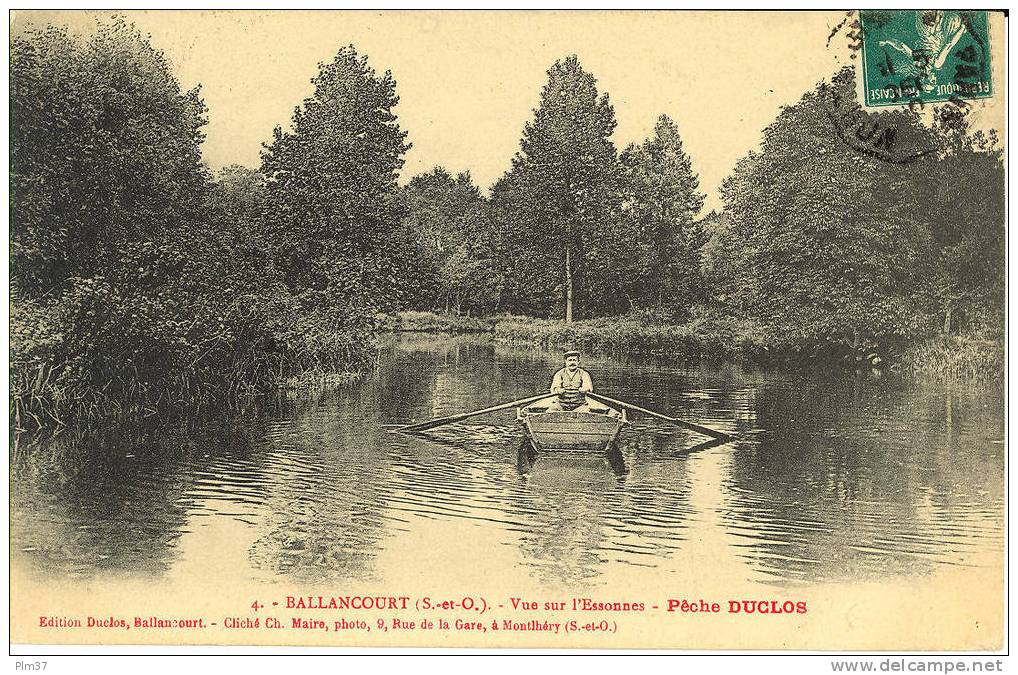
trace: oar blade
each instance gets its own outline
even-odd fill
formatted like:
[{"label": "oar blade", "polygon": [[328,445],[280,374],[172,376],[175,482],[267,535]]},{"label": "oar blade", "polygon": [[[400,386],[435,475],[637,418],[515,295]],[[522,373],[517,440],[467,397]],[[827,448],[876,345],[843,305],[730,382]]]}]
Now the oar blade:
[{"label": "oar blade", "polygon": [[689,429],[701,434],[721,441],[734,440],[734,437],[726,433],[722,432],[700,425],[680,420],[676,420],[677,423]]},{"label": "oar blade", "polygon": [[456,418],[441,418],[424,422],[412,424],[400,427],[398,431],[409,432],[413,432],[424,431],[455,422],[462,418],[459,416],[453,416]]}]

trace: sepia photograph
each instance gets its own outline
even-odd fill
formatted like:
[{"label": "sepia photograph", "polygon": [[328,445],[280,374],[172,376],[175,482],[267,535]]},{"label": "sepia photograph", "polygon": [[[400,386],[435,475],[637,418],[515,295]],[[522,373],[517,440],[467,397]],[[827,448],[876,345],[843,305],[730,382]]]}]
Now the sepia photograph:
[{"label": "sepia photograph", "polygon": [[584,650],[744,650],[838,652],[954,652],[987,659],[1006,650],[1006,10],[701,11],[145,10],[13,10],[9,14],[9,344],[10,640],[12,654],[102,646]]}]

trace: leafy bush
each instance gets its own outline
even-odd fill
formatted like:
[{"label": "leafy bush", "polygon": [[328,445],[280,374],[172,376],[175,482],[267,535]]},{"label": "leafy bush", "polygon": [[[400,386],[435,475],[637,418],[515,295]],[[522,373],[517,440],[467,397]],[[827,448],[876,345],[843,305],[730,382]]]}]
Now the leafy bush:
[{"label": "leafy bush", "polygon": [[302,275],[265,227],[267,183],[259,173],[232,166],[214,182],[200,160],[204,106],[196,90],[182,93],[164,58],[131,26],[116,18],[85,41],[53,27],[20,35],[12,41],[12,135],[11,416],[17,427],[65,422],[68,417],[113,415],[129,409],[150,415],[168,405],[198,407],[276,388],[302,376],[350,371],[360,368],[369,349],[375,309],[363,278],[384,284],[393,267],[376,256],[317,262],[330,273],[325,285],[289,283]]}]

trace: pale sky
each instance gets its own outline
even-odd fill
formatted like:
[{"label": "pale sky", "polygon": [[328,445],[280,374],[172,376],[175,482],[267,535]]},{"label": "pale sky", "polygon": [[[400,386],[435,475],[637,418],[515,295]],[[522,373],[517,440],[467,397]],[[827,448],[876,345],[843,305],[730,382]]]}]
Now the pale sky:
[{"label": "pale sky", "polygon": [[[618,124],[613,138],[619,150],[651,134],[656,117],[664,112],[675,120],[707,198],[705,209],[720,208],[717,188],[741,157],[760,142],[762,129],[786,106],[851,60],[843,32],[827,45],[829,33],[845,17],[843,12],[752,13],[748,12],[533,12],[146,11],[124,13],[164,51],[184,89],[200,83],[209,112],[204,158],[214,170],[232,162],[258,168],[261,144],[271,139],[273,126],[288,124],[293,110],[309,93],[318,62],[330,60],[341,46],[353,44],[378,72],[392,70],[401,100],[396,112],[414,147],[407,154],[401,182],[440,165],[452,172],[468,170],[484,191],[507,170],[553,61],[574,53],[612,99]],[[91,25],[95,12],[18,12],[12,32],[28,22],[50,21],[80,27]],[[1001,57],[994,63],[997,82],[1003,83]]]}]

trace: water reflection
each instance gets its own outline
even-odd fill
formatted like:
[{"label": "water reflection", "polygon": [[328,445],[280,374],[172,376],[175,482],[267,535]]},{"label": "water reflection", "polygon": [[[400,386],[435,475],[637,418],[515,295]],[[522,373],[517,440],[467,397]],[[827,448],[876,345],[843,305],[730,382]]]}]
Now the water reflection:
[{"label": "water reflection", "polygon": [[395,433],[387,425],[437,417],[529,395],[546,387],[558,355],[497,347],[484,338],[415,336],[393,340],[381,350],[372,375],[348,389],[311,400],[275,400],[239,415],[167,426],[111,428],[100,433],[67,434],[20,444],[11,462],[12,556],[36,573],[69,576],[214,573],[236,577],[311,580],[384,580],[393,573],[391,556],[381,555],[427,533],[456,532],[441,539],[443,547],[469,546],[461,537],[464,524],[513,555],[522,572],[545,584],[590,587],[619,569],[657,569],[664,584],[690,560],[706,559],[744,579],[786,585],[928,573],[942,566],[971,565],[1003,548],[1003,397],[995,390],[920,387],[848,376],[743,372],[736,368],[684,369],[633,360],[586,359],[600,391],[738,435],[734,443],[706,439],[654,420],[635,418],[606,453],[537,452],[524,437],[511,410],[414,436]]},{"label": "water reflection", "polygon": [[536,463],[541,459],[541,466],[537,468],[540,474],[557,465],[565,464],[569,468],[588,466],[599,469],[606,467],[612,471],[620,483],[624,482],[629,472],[623,454],[617,443],[612,443],[603,453],[597,452],[551,452],[541,453],[534,445],[529,437],[524,436],[520,441],[517,456],[517,466],[522,478],[529,479],[535,468]]},{"label": "water reflection", "polygon": [[[97,571],[155,575],[166,571],[173,563],[176,541],[189,530],[192,515],[201,515],[193,504],[207,489],[220,494],[223,508],[215,510],[220,517],[234,517],[249,498],[242,482],[236,482],[230,468],[241,464],[252,449],[252,433],[256,427],[195,429],[186,427],[158,431],[141,428],[111,429],[100,434],[62,434],[19,445],[17,454],[12,460],[11,502],[12,514],[12,548],[41,570],[73,576],[89,575]],[[211,468],[216,478],[209,482],[207,467]],[[225,458],[216,469],[217,458]]]},{"label": "water reflection", "polygon": [[745,541],[743,554],[760,570],[785,581],[809,582],[850,577],[878,577],[890,574],[927,574],[940,565],[967,565],[968,554],[983,546],[998,547],[1001,541],[1003,462],[995,439],[1002,439],[1001,421],[990,403],[971,407],[965,433],[942,434],[945,422],[931,402],[941,394],[924,391],[896,392],[855,378],[791,388],[767,388],[759,393],[757,409],[763,432],[737,447],[731,474],[733,505],[726,517],[726,526]]}]

